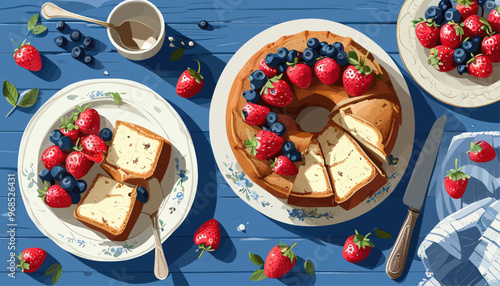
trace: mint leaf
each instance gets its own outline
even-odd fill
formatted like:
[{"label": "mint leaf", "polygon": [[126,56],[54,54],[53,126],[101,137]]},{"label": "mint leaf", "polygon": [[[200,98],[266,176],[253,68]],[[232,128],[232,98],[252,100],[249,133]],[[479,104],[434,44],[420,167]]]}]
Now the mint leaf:
[{"label": "mint leaf", "polygon": [[46,271],[44,275],[46,275],[46,276],[50,275],[56,271],[56,269],[61,265],[58,263],[54,263],[56,264],[51,265]]},{"label": "mint leaf", "polygon": [[57,268],[51,278],[52,285],[54,285],[60,278],[62,274],[62,266],[59,264]]},{"label": "mint leaf", "polygon": [[377,229],[375,230],[375,234],[378,238],[385,239],[391,238],[394,236],[388,232],[381,229]]},{"label": "mint leaf", "polygon": [[30,19],[28,23],[28,31],[32,30],[35,26],[38,21],[38,14],[34,14]]},{"label": "mint leaf", "polygon": [[18,92],[15,86],[6,80],[4,80],[3,87],[3,94],[7,100],[11,105],[16,106],[18,98]]},{"label": "mint leaf", "polygon": [[314,264],[309,260],[306,260],[304,266],[305,269],[307,273],[311,276],[314,274],[315,268]]},{"label": "mint leaf", "polygon": [[349,51],[348,54],[348,58],[351,59],[356,60],[354,61],[359,62],[359,58],[356,52],[354,51]]},{"label": "mint leaf", "polygon": [[46,27],[43,25],[38,25],[36,26],[35,26],[33,30],[33,34],[40,34],[44,32],[46,29],[47,31],[47,27]]},{"label": "mint leaf", "polygon": [[181,48],[177,48],[179,49],[174,50],[171,55],[170,60],[173,61],[177,61],[181,59],[185,51],[185,50]]},{"label": "mint leaf", "polygon": [[249,279],[253,281],[259,281],[264,279],[267,278],[264,273],[264,270],[262,269],[258,269],[251,275]]},{"label": "mint leaf", "polygon": [[35,88],[36,89],[31,89],[24,94],[21,98],[19,102],[18,106],[23,107],[29,107],[33,105],[37,100],[39,90]]},{"label": "mint leaf", "polygon": [[260,266],[264,264],[264,262],[263,260],[259,255],[251,253],[250,251],[249,254],[249,258],[252,263],[258,266]]}]

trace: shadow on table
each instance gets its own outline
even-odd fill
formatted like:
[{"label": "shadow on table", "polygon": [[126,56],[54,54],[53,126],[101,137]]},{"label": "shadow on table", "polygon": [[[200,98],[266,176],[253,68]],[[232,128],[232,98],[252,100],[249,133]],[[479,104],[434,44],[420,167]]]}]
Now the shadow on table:
[{"label": "shadow on table", "polygon": [[48,276],[44,275],[48,268],[54,264],[59,263],[51,254],[47,252],[47,255],[42,265],[36,272],[30,273],[25,273],[22,275],[26,274],[35,280],[42,284],[47,285],[52,285],[51,279],[52,275],[48,275]]}]

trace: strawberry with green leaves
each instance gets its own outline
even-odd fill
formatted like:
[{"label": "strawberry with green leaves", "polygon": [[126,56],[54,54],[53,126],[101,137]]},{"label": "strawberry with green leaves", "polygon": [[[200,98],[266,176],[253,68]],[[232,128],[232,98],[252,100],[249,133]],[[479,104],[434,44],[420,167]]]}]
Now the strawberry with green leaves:
[{"label": "strawberry with green leaves", "polygon": [[426,20],[421,18],[417,21],[412,21],[413,25],[415,28],[416,35],[418,39],[422,46],[429,49],[435,47],[439,39],[440,30],[438,26],[433,19]]},{"label": "strawberry with green leaves", "polygon": [[[45,260],[47,255],[46,251],[40,248],[33,247],[25,249],[21,253],[18,257],[19,263],[16,267],[21,268],[22,272],[29,273],[36,272],[43,264]],[[52,285],[56,284],[60,278],[62,274],[62,267],[60,263],[55,263],[48,268],[45,272],[46,276],[52,275],[51,278]]]},{"label": "strawberry with green leaves", "polygon": [[94,109],[89,109],[90,104],[84,106],[76,106],[77,112],[73,112],[72,119],[74,121],[74,125],[78,127],[79,131],[80,132],[87,135],[93,134],[98,135],[100,128],[100,120],[99,113]]},{"label": "strawberry with green leaves", "polygon": [[265,130],[261,130],[255,135],[252,138],[247,130],[248,139],[244,142],[246,150],[252,155],[259,159],[263,160],[267,160],[280,151],[284,142],[283,138],[270,131]]},{"label": "strawberry with green leaves", "polygon": [[458,199],[462,197],[466,189],[470,176],[461,171],[462,167],[458,168],[458,158],[455,161],[455,169],[450,169],[444,180],[444,185],[445,189],[450,196],[455,199]]},{"label": "strawberry with green leaves", "polygon": [[464,32],[463,28],[459,24],[452,22],[448,22],[441,27],[440,32],[440,39],[442,44],[448,47],[452,48],[456,48],[460,46],[464,38]]},{"label": "strawberry with green leaves", "polygon": [[64,135],[70,137],[73,142],[75,145],[79,137],[79,127],[73,123],[75,123],[73,117],[67,118],[68,117],[64,117],[62,118],[61,119],[61,125],[59,131]]},{"label": "strawberry with green leaves", "polygon": [[294,176],[298,174],[298,169],[296,165],[287,157],[282,155],[275,159],[271,167],[273,171],[274,172],[279,175]]},{"label": "strawberry with green leaves", "polygon": [[494,149],[490,144],[482,140],[475,143],[471,142],[471,148],[467,153],[469,157],[472,161],[481,163],[486,162],[488,162],[492,160],[496,157],[496,153]]},{"label": "strawberry with green leaves", "polygon": [[273,106],[279,107],[283,107],[289,105],[293,100],[293,93],[289,85],[285,80],[281,79],[283,74],[283,73],[270,79],[269,79],[261,91],[262,99],[267,103]]},{"label": "strawberry with green leaves", "polygon": [[287,245],[282,242],[281,241],[278,245],[272,248],[267,257],[264,266],[264,273],[266,277],[271,278],[279,278],[287,273],[293,268],[297,261],[297,255],[293,254],[292,248],[298,243],[294,243],[291,247]]},{"label": "strawberry with green leaves", "polygon": [[107,154],[108,149],[103,139],[96,135],[91,134],[80,139],[81,146],[78,146],[78,140],[77,142],[77,146],[75,150],[81,151],[85,156],[88,159],[94,162],[99,163],[103,161]]},{"label": "strawberry with green leaves", "polygon": [[474,15],[478,13],[479,6],[478,5],[477,0],[456,0],[454,1],[458,4],[455,5],[455,9],[457,9],[461,15],[461,21],[462,21],[472,15]]},{"label": "strawberry with green leaves", "polygon": [[437,70],[441,72],[447,72],[455,69],[457,64],[454,62],[453,57],[454,49],[443,45],[440,45],[435,47],[430,50],[430,54],[428,60],[428,64],[432,66]]},{"label": "strawberry with green leaves", "polygon": [[266,118],[267,114],[271,111],[267,107],[252,103],[246,103],[242,110],[241,114],[244,122],[251,125],[262,125],[266,120]]},{"label": "strawberry with green leaves", "polygon": [[38,197],[42,198],[49,207],[53,208],[66,208],[72,205],[72,201],[70,196],[68,192],[58,185],[51,185],[46,180],[44,183],[44,190],[38,190],[39,194]]},{"label": "strawberry with green leaves", "polygon": [[34,14],[30,19],[28,23],[28,31],[27,36],[20,45],[12,39],[12,41],[19,47],[14,50],[14,58],[16,63],[20,66],[28,70],[33,71],[39,71],[42,67],[42,63],[39,51],[33,46],[28,42],[26,42],[27,38],[32,34],[41,34],[47,29],[44,25],[40,24],[37,25],[38,21],[38,14]]},{"label": "strawberry with green leaves", "polygon": [[486,78],[492,75],[493,71],[493,66],[489,57],[485,55],[479,54],[474,57],[467,62],[467,69],[470,75],[480,78]]},{"label": "strawberry with green leaves", "polygon": [[220,236],[220,229],[218,221],[214,219],[210,219],[198,228],[198,230],[196,231],[193,239],[195,244],[199,246],[197,251],[201,249],[202,251],[198,257],[199,259],[205,251],[211,252],[216,250],[219,246],[221,237]]},{"label": "strawberry with green leaves", "polygon": [[291,82],[301,88],[307,88],[310,86],[312,79],[312,75],[311,68],[305,64],[301,63],[298,63],[298,57],[295,57],[293,63],[287,63],[288,66],[287,71],[287,75]]},{"label": "strawberry with green leaves", "polygon": [[200,72],[201,66],[199,61],[195,60],[198,64],[198,71],[192,70],[194,69],[189,68],[181,74],[178,81],[176,85],[176,93],[180,96],[185,98],[189,98],[195,95],[200,92],[204,85],[204,79]]},{"label": "strawberry with green leaves", "polygon": [[496,9],[491,10],[491,11],[488,17],[488,21],[490,24],[492,28],[492,30],[496,32],[496,33],[500,33],[500,5],[495,8]]},{"label": "strawberry with green leaves", "polygon": [[487,20],[477,15],[472,15],[465,19],[466,20],[462,23],[463,27],[464,33],[467,37],[472,37],[476,35],[482,37],[486,36],[489,32],[490,34],[492,30],[491,26]]},{"label": "strawberry with green leaves", "polygon": [[366,63],[369,53],[368,51],[365,57],[362,62],[355,51],[349,51],[348,54],[350,66],[349,65],[343,74],[343,84],[346,91],[349,95],[354,97],[363,95],[367,91],[370,86],[372,82],[373,76],[373,72],[372,68],[368,65]]},{"label": "strawberry with green leaves", "polygon": [[355,235],[350,236],[346,241],[343,248],[343,256],[346,261],[353,263],[357,263],[363,260],[368,256],[371,251],[371,247],[375,247],[373,243],[368,239],[369,233],[365,236],[361,235],[355,229]]}]

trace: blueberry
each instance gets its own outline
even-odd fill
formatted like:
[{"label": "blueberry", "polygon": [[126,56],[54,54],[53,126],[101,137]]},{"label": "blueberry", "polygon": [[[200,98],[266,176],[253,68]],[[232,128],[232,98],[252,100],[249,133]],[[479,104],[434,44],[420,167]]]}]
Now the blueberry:
[{"label": "blueberry", "polygon": [[146,189],[141,186],[139,186],[136,190],[137,196],[137,200],[138,200],[143,203],[145,203],[147,202],[149,197],[148,192]]},{"label": "blueberry", "polygon": [[295,58],[298,58],[299,56],[299,52],[296,50],[290,50],[288,53],[286,61],[292,63],[294,62]]},{"label": "blueberry", "polygon": [[488,0],[478,0],[477,3],[479,6],[484,6]]},{"label": "blueberry", "polygon": [[308,48],[304,50],[302,57],[305,62],[309,65],[313,65],[315,64],[318,57],[319,57],[318,52],[310,48]]},{"label": "blueberry", "polygon": [[95,42],[94,39],[90,37],[86,37],[83,41],[83,46],[85,50],[90,50],[95,46]]},{"label": "blueberry", "polygon": [[255,90],[255,89],[259,89],[263,87],[266,83],[267,82],[267,78],[264,73],[260,70],[256,70],[258,71],[254,71],[248,78],[250,81],[251,88]]},{"label": "blueberry", "polygon": [[277,50],[277,56],[280,60],[281,63],[286,62],[286,60],[289,50],[284,47],[282,47]]},{"label": "blueberry", "polygon": [[276,67],[280,64],[280,60],[277,55],[278,54],[268,53],[270,54],[266,55],[265,60],[266,64],[270,67]]},{"label": "blueberry", "polygon": [[319,50],[320,44],[319,40],[316,38],[312,38],[307,41],[307,47],[315,50]]},{"label": "blueberry", "polygon": [[78,204],[80,202],[81,198],[81,197],[80,193],[74,192],[69,192],[69,194],[71,198],[72,204]]},{"label": "blueberry", "polygon": [[441,0],[438,5],[439,8],[444,12],[445,12],[449,9],[453,7],[453,6],[450,0]]},{"label": "blueberry", "polygon": [[201,20],[198,24],[199,28],[203,29],[204,30],[208,28],[209,27],[209,23],[205,20]]},{"label": "blueberry", "polygon": [[281,137],[285,134],[286,130],[286,128],[284,124],[279,122],[275,122],[269,127],[271,127],[271,131],[277,135]]},{"label": "blueberry", "polygon": [[248,117],[248,112],[247,111],[243,109],[241,112],[243,117],[245,120],[246,122],[246,118]]},{"label": "blueberry", "polygon": [[276,123],[278,119],[277,114],[273,112],[269,112],[266,117],[266,123],[268,127],[270,127],[275,123]]},{"label": "blueberry", "polygon": [[56,29],[60,31],[64,30],[65,26],[65,22],[61,20],[59,21],[58,21],[56,25]]},{"label": "blueberry", "polygon": [[344,49],[344,48],[343,44],[339,42],[335,42],[333,45],[337,50],[338,51],[343,51]]},{"label": "blueberry", "polygon": [[54,166],[50,171],[50,175],[51,173],[52,178],[58,181],[61,181],[63,177],[64,177],[68,174],[67,173],[66,169],[60,166]]},{"label": "blueberry", "polygon": [[456,63],[461,64],[465,63],[468,59],[467,54],[464,49],[460,48],[458,48],[454,51],[453,58],[453,59]]},{"label": "blueberry", "polygon": [[259,102],[260,98],[260,94],[256,92],[252,89],[245,91],[242,94],[243,98],[245,98],[249,103],[253,103],[257,104]]},{"label": "blueberry", "polygon": [[43,181],[51,182],[53,180],[52,176],[50,172],[51,171],[47,169],[43,169],[39,174],[39,178]]},{"label": "blueberry", "polygon": [[65,190],[69,192],[70,192],[71,190],[72,192],[76,185],[76,180],[71,174],[67,174],[69,175],[63,177],[60,182],[60,186]]},{"label": "blueberry", "polygon": [[458,23],[459,22],[461,18],[461,14],[460,13],[457,9],[453,8],[449,8],[444,14],[444,18],[446,22],[448,22],[452,21],[456,23]]},{"label": "blueberry", "polygon": [[325,41],[324,41],[320,43],[320,47],[318,48],[318,52],[320,52],[324,46],[328,45],[329,44]]},{"label": "blueberry", "polygon": [[482,39],[480,36],[476,35],[474,36],[473,36],[471,40],[472,40],[472,42],[477,44],[481,43]]},{"label": "blueberry", "polygon": [[64,151],[72,147],[73,146],[73,142],[71,138],[67,136],[63,136],[57,141],[57,145]]},{"label": "blueberry", "polygon": [[293,142],[288,141],[283,144],[282,149],[283,154],[288,154],[295,151],[296,149],[296,148]]},{"label": "blueberry", "polygon": [[425,19],[434,19],[436,23],[436,24],[440,25],[442,23],[443,19],[443,11],[439,8],[436,6],[430,6],[425,12]]},{"label": "blueberry", "polygon": [[82,180],[76,180],[75,187],[73,190],[73,192],[81,193],[85,192],[87,188],[87,184],[86,181]]},{"label": "blueberry", "polygon": [[59,47],[63,47],[67,45],[67,40],[66,38],[62,36],[57,36],[59,37],[54,38],[54,43]]},{"label": "blueberry", "polygon": [[60,131],[61,130],[53,130],[50,134],[50,140],[52,143],[57,145],[57,143],[59,140],[63,135]]},{"label": "blueberry", "polygon": [[327,45],[322,48],[323,55],[327,57],[333,58],[335,57],[337,53],[337,49],[332,45]]},{"label": "blueberry", "polygon": [[343,50],[340,50],[334,58],[337,62],[339,65],[343,66],[347,64],[348,62],[348,57],[347,53]]},{"label": "blueberry", "polygon": [[112,132],[109,128],[104,128],[99,132],[98,136],[105,141],[110,141],[112,138],[113,133]]},{"label": "blueberry", "polygon": [[79,30],[72,30],[70,34],[70,37],[72,41],[76,42],[80,40],[81,38],[81,34]]},{"label": "blueberry", "polygon": [[264,126],[262,126],[262,129],[267,131],[271,131],[268,127]]},{"label": "blueberry", "polygon": [[80,59],[83,58],[85,53],[83,49],[79,47],[74,47],[71,52],[72,57],[76,59]]},{"label": "blueberry", "polygon": [[278,65],[278,71],[282,73],[286,72],[286,71],[288,68],[288,66],[286,62],[282,62],[284,63],[280,63],[280,65]]},{"label": "blueberry", "polygon": [[462,43],[461,46],[465,51],[468,54],[475,53],[477,50],[480,44],[472,42],[471,40],[467,40]]},{"label": "blueberry", "polygon": [[465,73],[468,73],[467,66],[464,64],[460,65],[458,65],[457,68],[457,72],[461,75]]},{"label": "blueberry", "polygon": [[94,57],[91,55],[85,55],[83,60],[85,64],[90,65],[94,63]]},{"label": "blueberry", "polygon": [[298,162],[302,161],[302,156],[300,152],[296,150],[290,153],[286,154],[286,158],[287,157],[293,162]]}]

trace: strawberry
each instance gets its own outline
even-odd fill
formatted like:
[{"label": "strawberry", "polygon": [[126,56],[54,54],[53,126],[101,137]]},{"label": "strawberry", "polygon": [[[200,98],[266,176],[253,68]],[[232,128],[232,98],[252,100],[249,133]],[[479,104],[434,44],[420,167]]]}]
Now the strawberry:
[{"label": "strawberry", "polygon": [[253,125],[262,125],[266,120],[266,118],[267,114],[271,111],[267,107],[256,104],[250,103],[246,103],[242,110],[242,117],[244,121],[248,124]]},{"label": "strawberry", "polygon": [[472,15],[468,17],[467,17],[463,23],[460,25],[463,25],[464,34],[468,37],[472,37],[475,35],[479,35],[477,36],[484,37],[487,33],[491,32],[491,27],[487,20],[477,15]]},{"label": "strawberry", "polygon": [[462,42],[464,33],[463,29],[459,24],[452,22],[448,22],[441,27],[440,32],[440,39],[442,44],[448,47],[452,48],[456,48],[460,46]]},{"label": "strawberry", "polygon": [[71,138],[73,142],[75,145],[79,136],[79,128],[76,124],[75,126],[73,119],[72,121],[72,117],[70,117],[69,121],[67,117],[64,117],[61,119],[62,123],[59,130],[62,134]]},{"label": "strawberry", "polygon": [[252,138],[248,138],[245,142],[245,147],[249,153],[253,155],[257,158],[265,161],[280,151],[282,146],[285,140],[274,133],[266,130],[261,130]]},{"label": "strawberry", "polygon": [[417,38],[423,47],[428,48],[433,48],[437,43],[439,39],[439,33],[440,31],[438,26],[433,19],[426,20],[422,18],[417,21],[412,21],[415,28]]},{"label": "strawberry", "polygon": [[264,59],[262,59],[259,63],[259,68],[266,76],[266,77],[270,78],[274,77],[278,73],[278,69],[275,67],[273,68],[268,66]]},{"label": "strawberry", "polygon": [[493,71],[493,66],[489,57],[481,54],[479,54],[467,62],[467,69],[469,73],[473,76],[480,78],[486,78],[492,75]]},{"label": "strawberry", "polygon": [[452,70],[458,65],[454,62],[453,57],[454,49],[443,45],[439,45],[431,49],[428,61],[428,64],[433,66],[437,70],[441,72],[447,72]]},{"label": "strawberry", "polygon": [[202,251],[198,257],[199,259],[205,250],[210,252],[215,250],[218,248],[220,241],[220,229],[218,221],[214,219],[210,219],[199,227],[195,234],[193,239],[195,244],[198,245],[198,250],[201,249]]},{"label": "strawberry", "polygon": [[293,268],[297,261],[297,255],[293,254],[292,248],[298,243],[294,243],[291,247],[281,242],[277,246],[273,247],[269,253],[265,261],[264,268],[264,273],[266,277],[271,278],[279,278],[286,274]]},{"label": "strawberry", "polygon": [[496,33],[500,33],[500,6],[497,6],[495,9],[491,10],[490,15],[489,13],[488,21],[490,24],[492,28],[492,30],[496,32]]},{"label": "strawberry", "polygon": [[455,0],[456,3],[455,7],[460,13],[462,17],[461,20],[462,21],[472,15],[474,15],[478,13],[479,5],[478,7],[477,0]]},{"label": "strawberry", "polygon": [[68,172],[69,173],[73,175],[77,180],[81,178],[86,175],[92,166],[93,166],[94,162],[90,160],[85,156],[83,152],[79,151],[75,151],[66,157],[66,168]]},{"label": "strawberry", "polygon": [[198,71],[194,71],[193,69],[189,68],[181,74],[176,86],[176,93],[180,96],[185,98],[189,98],[195,95],[200,92],[204,84],[203,76],[200,73],[201,66],[199,61],[195,60],[198,64]]},{"label": "strawberry", "polygon": [[483,40],[481,46],[481,53],[489,57],[491,62],[494,63],[500,62],[500,34],[495,34],[490,36],[486,36]]},{"label": "strawberry", "polygon": [[340,76],[340,67],[336,60],[335,60],[331,58],[324,58],[320,60],[315,64],[315,71],[317,76],[321,82],[328,85],[329,84],[333,84],[337,82]]},{"label": "strawberry", "polygon": [[275,158],[274,162],[271,166],[272,169],[276,174],[281,175],[294,176],[298,174],[298,170],[297,166],[287,157],[282,155],[277,158]]},{"label": "strawberry", "polygon": [[83,153],[87,159],[97,163],[101,163],[106,156],[108,149],[103,139],[96,135],[88,135],[88,136],[81,138],[81,143],[80,147],[77,141],[77,147],[74,149]]},{"label": "strawberry", "polygon": [[41,159],[45,167],[45,168],[50,170],[54,167],[63,163],[66,159],[66,153],[65,153],[61,150],[59,146],[54,145],[49,147],[42,153],[42,155]]},{"label": "strawberry", "polygon": [[492,160],[496,157],[496,153],[495,151],[490,144],[484,141],[479,141],[475,143],[471,142],[471,149],[467,152],[469,156],[470,159],[475,162],[488,162]]},{"label": "strawberry", "polygon": [[15,266],[21,268],[22,272],[26,272],[29,273],[34,272],[40,268],[46,258],[47,254],[45,250],[38,248],[28,248],[24,250],[23,250],[19,256],[18,257],[19,261],[19,265]]},{"label": "strawberry", "polygon": [[457,164],[459,159],[455,159],[455,169],[450,169],[447,175],[444,180],[445,189],[450,196],[455,199],[458,199],[462,197],[466,189],[470,176],[465,174],[461,171],[462,167],[458,168]]},{"label": "strawberry", "polygon": [[288,66],[287,71],[287,75],[291,82],[300,87],[301,88],[307,88],[311,85],[312,75],[311,68],[305,64],[302,63],[298,64],[298,57],[296,57],[293,63],[287,63]]},{"label": "strawberry", "polygon": [[72,120],[74,121],[74,125],[76,125],[81,133],[86,134],[91,134],[98,135],[100,128],[100,118],[98,112],[94,109],[88,109],[89,105],[83,106],[77,106],[76,108],[78,112],[73,112]]},{"label": "strawberry", "polygon": [[264,87],[261,91],[262,99],[267,103],[273,106],[279,107],[283,107],[289,104],[293,101],[293,93],[290,87],[287,82],[281,79],[283,74],[274,77],[268,80]]},{"label": "strawberry", "polygon": [[72,202],[71,198],[67,191],[62,188],[61,186],[57,185],[51,185],[46,189],[42,190],[38,190],[39,194],[38,196],[44,199],[45,203],[49,206],[53,208],[65,208],[71,206]]},{"label": "strawberry", "polygon": [[367,91],[371,84],[373,76],[372,69],[370,66],[366,65],[367,57],[368,59],[369,52],[368,51],[362,63],[359,60],[357,53],[354,51],[349,51],[348,55],[349,59],[350,67],[349,65],[343,74],[343,84],[345,89],[348,94],[354,97],[362,95]]},{"label": "strawberry", "polygon": [[346,241],[343,248],[343,256],[346,261],[353,263],[357,263],[363,260],[368,256],[370,252],[372,247],[375,247],[373,243],[367,237],[371,234],[369,233],[364,236],[359,234],[355,229],[355,235],[350,236]]},{"label": "strawberry", "polygon": [[29,44],[30,43],[19,45],[13,40],[18,46],[14,53],[14,58],[16,63],[20,66],[26,69],[33,71],[37,71],[41,70],[42,66],[41,58],[39,53],[37,49]]}]

